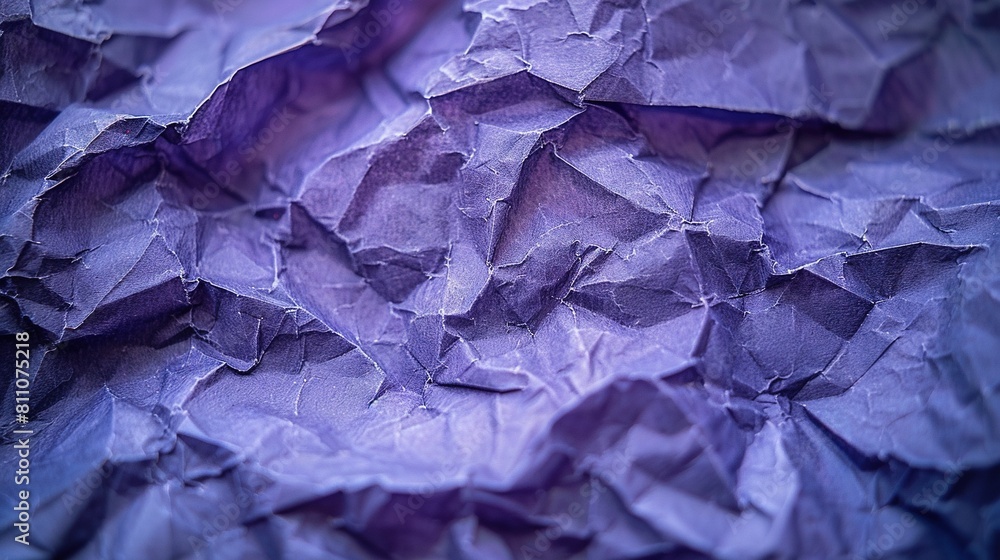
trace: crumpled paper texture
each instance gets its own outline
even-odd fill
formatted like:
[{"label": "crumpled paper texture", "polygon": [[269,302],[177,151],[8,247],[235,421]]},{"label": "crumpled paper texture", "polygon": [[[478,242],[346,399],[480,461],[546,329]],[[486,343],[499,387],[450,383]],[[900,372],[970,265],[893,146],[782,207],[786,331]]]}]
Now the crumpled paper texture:
[{"label": "crumpled paper texture", "polygon": [[[587,0],[375,1],[172,0],[168,2],[6,0],[0,3],[0,320],[4,333],[29,330],[33,337],[32,547],[13,543],[13,511],[0,508],[4,558],[442,558],[467,559],[584,558],[996,558],[1000,550],[1000,5],[974,1],[812,2]],[[14,471],[13,419],[5,420],[0,472]],[[13,383],[4,384],[2,410],[14,410]],[[11,504],[16,490],[5,473],[0,493]]]}]

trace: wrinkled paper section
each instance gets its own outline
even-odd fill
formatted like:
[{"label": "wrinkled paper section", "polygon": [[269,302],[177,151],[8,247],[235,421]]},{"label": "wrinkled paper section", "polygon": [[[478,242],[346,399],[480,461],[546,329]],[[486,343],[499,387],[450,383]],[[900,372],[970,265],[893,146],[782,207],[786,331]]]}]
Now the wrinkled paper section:
[{"label": "wrinkled paper section", "polygon": [[[5,334],[28,329],[33,337],[32,547],[13,543],[13,511],[0,508],[4,558],[590,558],[990,558],[1000,554],[1000,247],[1000,6],[986,1],[829,2],[524,0],[441,1],[185,0],[151,3],[11,0],[0,3],[0,323]],[[12,420],[6,422],[0,472],[14,471]],[[13,383],[4,384],[3,411],[14,410]],[[16,488],[4,473],[3,503],[13,503]]]}]

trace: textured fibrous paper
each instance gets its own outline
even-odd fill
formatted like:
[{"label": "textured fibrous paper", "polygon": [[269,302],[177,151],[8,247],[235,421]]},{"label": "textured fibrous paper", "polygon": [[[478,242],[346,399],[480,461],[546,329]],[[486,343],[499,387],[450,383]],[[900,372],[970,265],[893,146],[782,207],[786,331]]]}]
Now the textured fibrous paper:
[{"label": "textured fibrous paper", "polygon": [[4,383],[0,550],[4,558],[222,559],[527,558],[996,558],[1000,551],[1000,10],[993,2],[951,1],[812,2],[587,0],[365,1],[170,0],[165,2],[5,0],[0,5],[0,320],[3,332],[32,335],[31,545],[16,543],[14,384]]}]

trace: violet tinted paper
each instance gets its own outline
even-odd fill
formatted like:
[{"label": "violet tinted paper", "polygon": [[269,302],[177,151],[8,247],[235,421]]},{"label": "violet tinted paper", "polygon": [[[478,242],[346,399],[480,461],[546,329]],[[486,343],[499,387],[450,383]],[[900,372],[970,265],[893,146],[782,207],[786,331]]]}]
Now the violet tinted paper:
[{"label": "violet tinted paper", "polygon": [[[914,0],[869,2],[418,0],[0,1],[0,328],[3,332],[0,558],[221,559],[995,558],[1000,556],[1000,9],[992,2]],[[18,436],[31,429],[30,547],[18,542]],[[17,422],[13,367],[16,332],[31,336],[30,422]]]}]

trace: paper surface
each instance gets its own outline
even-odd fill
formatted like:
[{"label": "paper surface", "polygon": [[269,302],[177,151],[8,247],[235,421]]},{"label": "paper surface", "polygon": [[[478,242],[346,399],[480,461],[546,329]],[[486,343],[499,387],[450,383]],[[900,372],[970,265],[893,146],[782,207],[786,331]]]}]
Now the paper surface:
[{"label": "paper surface", "polygon": [[[15,379],[4,385],[0,556],[7,558],[317,558],[993,558],[1000,554],[1000,58],[1000,8],[988,2],[517,1],[421,2],[190,0],[139,4],[121,1],[0,3],[0,312],[3,334],[31,333],[31,418],[15,424]],[[16,429],[31,429],[31,546],[14,542],[17,535]],[[15,343],[4,343],[5,377]]]}]

